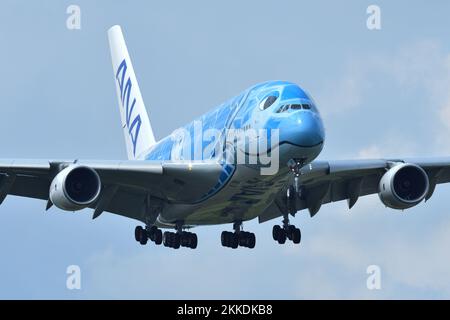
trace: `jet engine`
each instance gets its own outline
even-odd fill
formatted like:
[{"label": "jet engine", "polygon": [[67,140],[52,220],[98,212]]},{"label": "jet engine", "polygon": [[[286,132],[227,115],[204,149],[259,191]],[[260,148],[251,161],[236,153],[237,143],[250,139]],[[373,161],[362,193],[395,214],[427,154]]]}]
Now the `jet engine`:
[{"label": "jet engine", "polygon": [[94,169],[80,165],[72,165],[67,167],[58,173],[53,180],[50,186],[49,194],[49,198],[54,205],[63,210],[72,211],[80,210],[87,207],[98,199],[101,189],[101,184],[100,177]]},{"label": "jet engine", "polygon": [[425,171],[418,165],[405,163],[394,166],[384,174],[379,183],[379,196],[382,202],[388,207],[395,209],[406,209],[414,206],[421,202],[425,197],[429,189],[429,178]]}]

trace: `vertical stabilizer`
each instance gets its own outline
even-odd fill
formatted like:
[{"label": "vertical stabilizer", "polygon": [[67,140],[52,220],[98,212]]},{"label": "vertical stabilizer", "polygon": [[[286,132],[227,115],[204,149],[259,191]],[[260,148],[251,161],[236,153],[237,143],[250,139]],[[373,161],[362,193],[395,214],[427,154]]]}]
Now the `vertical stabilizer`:
[{"label": "vertical stabilizer", "polygon": [[117,25],[110,28],[108,32],[109,43],[110,47],[114,74],[116,85],[122,126],[124,131],[128,157],[129,160],[137,159],[141,159],[145,156],[145,152],[156,142],[143,100],[131,61],[125,42],[120,26]]}]

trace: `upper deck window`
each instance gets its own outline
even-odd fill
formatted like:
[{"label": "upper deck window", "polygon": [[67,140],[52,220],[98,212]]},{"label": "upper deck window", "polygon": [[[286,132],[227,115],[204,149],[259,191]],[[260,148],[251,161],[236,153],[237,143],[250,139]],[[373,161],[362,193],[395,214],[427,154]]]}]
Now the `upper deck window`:
[{"label": "upper deck window", "polygon": [[272,92],[267,96],[260,102],[259,107],[262,110],[264,110],[268,108],[273,105],[273,103],[277,100],[279,95],[278,92]]}]

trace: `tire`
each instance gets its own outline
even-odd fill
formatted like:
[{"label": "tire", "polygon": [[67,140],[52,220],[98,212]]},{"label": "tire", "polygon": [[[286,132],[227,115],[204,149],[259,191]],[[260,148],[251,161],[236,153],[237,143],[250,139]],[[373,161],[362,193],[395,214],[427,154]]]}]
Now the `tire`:
[{"label": "tire", "polygon": [[251,249],[253,249],[255,247],[256,243],[256,237],[254,233],[250,233],[248,237],[248,244],[247,242],[248,246],[247,247]]},{"label": "tire", "polygon": [[277,240],[279,244],[284,244],[286,241],[286,233],[282,228],[280,232]]},{"label": "tire", "polygon": [[239,239],[238,234],[234,233],[230,233],[230,241],[231,239],[230,247],[234,249],[237,249],[239,244]]},{"label": "tire", "polygon": [[296,229],[297,228],[293,225],[289,225],[287,228],[286,233],[287,238],[290,240],[292,240],[293,239],[293,235]]},{"label": "tire", "polygon": [[194,233],[192,233],[190,237],[191,239],[189,248],[190,247],[191,249],[195,249],[197,248],[198,240],[197,235]]},{"label": "tire", "polygon": [[148,237],[149,237],[151,241],[155,241],[155,235],[158,229],[156,226],[151,226],[148,231]]},{"label": "tire", "polygon": [[163,235],[163,245],[166,247],[170,247],[170,233],[171,232],[165,231]]},{"label": "tire", "polygon": [[229,243],[228,238],[229,240],[228,233],[227,231],[223,231],[221,234],[221,243],[223,247],[229,247]]},{"label": "tire", "polygon": [[162,235],[162,231],[159,229],[157,229],[154,234],[154,241],[156,245],[160,245],[162,242],[163,237]]},{"label": "tire", "polygon": [[236,234],[238,238],[238,244],[239,246],[248,247],[249,232],[242,231]]},{"label": "tire", "polygon": [[177,249],[179,249],[181,244],[181,238],[179,234],[177,233],[173,233],[172,242],[172,248]]},{"label": "tire", "polygon": [[278,241],[279,235],[281,231],[281,227],[278,225],[274,225],[273,228],[272,233],[273,239],[274,241]]},{"label": "tire", "polygon": [[147,230],[143,229],[142,230],[140,233],[140,237],[139,241],[141,245],[146,245],[148,240],[148,236],[146,231]]},{"label": "tire", "polygon": [[140,242],[141,237],[141,233],[143,229],[143,227],[141,226],[136,226],[135,231],[135,240],[138,242]]},{"label": "tire", "polygon": [[182,231],[180,234],[180,245],[183,247],[188,247],[190,243],[190,233],[186,232],[187,231]]},{"label": "tire", "polygon": [[295,228],[295,229],[292,236],[292,240],[294,244],[299,244],[301,240],[301,233],[299,228]]}]

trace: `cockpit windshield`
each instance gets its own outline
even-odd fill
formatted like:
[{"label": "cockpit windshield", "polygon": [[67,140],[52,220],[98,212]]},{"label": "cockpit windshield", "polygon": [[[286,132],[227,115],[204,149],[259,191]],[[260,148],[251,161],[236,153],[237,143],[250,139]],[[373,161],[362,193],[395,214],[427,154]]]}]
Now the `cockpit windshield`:
[{"label": "cockpit windshield", "polygon": [[285,105],[280,106],[276,112],[277,113],[281,113],[285,112],[289,110],[311,110],[312,108],[311,104],[307,102],[302,102],[304,103],[283,104]]}]

